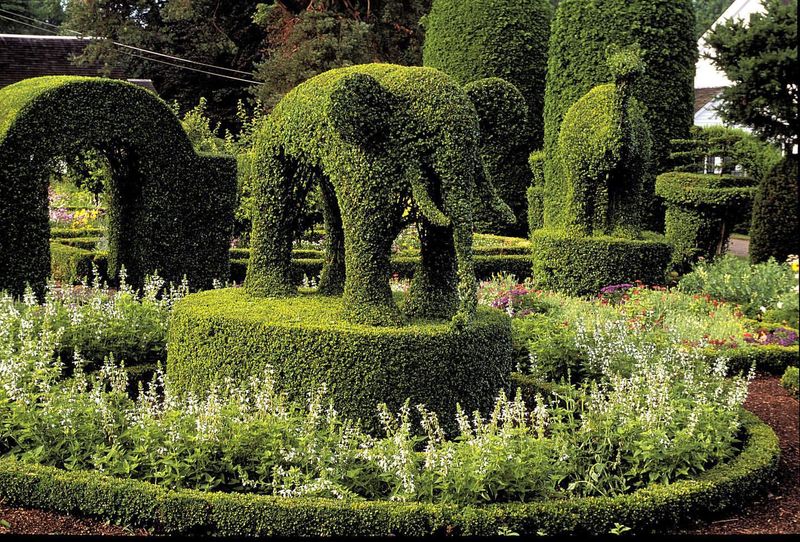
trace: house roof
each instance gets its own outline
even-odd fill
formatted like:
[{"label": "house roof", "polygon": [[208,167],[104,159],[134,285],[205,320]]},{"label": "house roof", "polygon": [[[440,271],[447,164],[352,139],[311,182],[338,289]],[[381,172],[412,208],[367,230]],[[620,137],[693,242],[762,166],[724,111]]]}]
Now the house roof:
[{"label": "house roof", "polygon": [[[0,88],[28,78],[52,75],[103,76],[126,80],[155,91],[152,81],[148,79],[129,79],[123,69],[119,66],[96,63],[77,65],[72,62],[73,58],[81,55],[89,40],[71,36],[54,36],[7,34],[0,34]],[[104,74],[104,68],[109,71]]]},{"label": "house roof", "polygon": [[711,102],[720,94],[724,87],[710,87],[708,88],[696,88],[695,93],[694,112],[697,113],[706,105]]}]

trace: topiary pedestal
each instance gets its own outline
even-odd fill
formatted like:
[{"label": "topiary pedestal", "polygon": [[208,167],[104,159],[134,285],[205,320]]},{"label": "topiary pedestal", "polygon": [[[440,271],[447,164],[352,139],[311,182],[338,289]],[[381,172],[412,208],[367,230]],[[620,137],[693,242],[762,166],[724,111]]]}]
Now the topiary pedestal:
[{"label": "topiary pedestal", "polygon": [[234,288],[201,292],[187,297],[177,304],[169,330],[167,374],[172,392],[204,394],[228,377],[236,381],[263,375],[267,366],[273,367],[278,387],[292,399],[305,401],[307,395],[325,383],[337,410],[350,419],[361,418],[368,430],[378,429],[377,405],[384,402],[395,412],[408,397],[412,406],[422,403],[439,414],[443,422],[452,421],[457,402],[468,412],[490,409],[499,390],[508,386],[512,365],[510,318],[499,311],[480,307],[473,322],[462,329],[453,328],[449,321],[411,321],[409,325],[396,327],[379,327],[351,324],[344,320],[341,298],[308,294],[282,299],[251,297],[242,289]]},{"label": "topiary pedestal", "polygon": [[663,236],[652,233],[641,239],[632,239],[604,236],[577,236],[566,230],[539,229],[531,233],[533,270],[533,277],[537,287],[558,291],[574,295],[596,294],[602,287],[612,284],[627,283],[639,280],[647,284],[663,284],[671,255],[671,247]]},{"label": "topiary pedestal", "polygon": [[656,194],[664,200],[666,205],[665,235],[674,248],[672,264],[677,270],[684,270],[700,257],[710,259],[721,253],[727,242],[733,227],[749,214],[756,188],[753,180],[747,177],[727,175],[701,174],[678,172],[669,172],[658,176],[656,183]]}]

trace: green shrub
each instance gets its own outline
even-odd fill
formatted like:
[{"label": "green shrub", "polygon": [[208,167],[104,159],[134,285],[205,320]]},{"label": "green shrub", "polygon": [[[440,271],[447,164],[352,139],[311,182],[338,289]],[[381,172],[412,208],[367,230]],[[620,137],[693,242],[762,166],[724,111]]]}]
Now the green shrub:
[{"label": "green shrub", "polygon": [[754,265],[732,255],[725,255],[711,262],[698,262],[692,267],[692,271],[681,278],[678,284],[678,289],[684,292],[709,295],[713,298],[739,304],[746,315],[751,318],[763,318],[768,311],[774,313],[767,321],[778,321],[788,320],[789,325],[797,328],[798,309],[797,290],[798,281],[790,265],[772,260]]},{"label": "green shrub", "polygon": [[93,268],[98,270],[100,280],[107,280],[108,276],[107,265],[107,254],[103,252],[96,252],[51,241],[50,248],[51,262],[50,275],[52,279],[65,285],[71,285],[80,281],[94,276]]},{"label": "green shrub", "polygon": [[480,148],[485,170],[499,196],[511,209],[516,219],[514,224],[508,225],[495,219],[484,221],[478,218],[477,230],[517,236],[527,235],[527,212],[526,199],[521,197],[531,182],[531,175],[528,164],[529,142],[529,132],[526,121],[528,110],[523,96],[515,86],[502,79],[496,78],[488,78],[468,83],[464,89],[476,108],[480,122]]},{"label": "green shrub", "polygon": [[784,260],[790,255],[800,255],[800,221],[798,217],[798,193],[800,189],[798,167],[799,158],[795,155],[789,155],[766,175],[759,185],[755,198],[752,217],[750,248],[750,258],[755,263],[763,262],[773,257],[780,261]]},{"label": "green shrub", "polygon": [[460,402],[468,412],[489,407],[497,390],[506,386],[511,368],[511,324],[504,315],[482,308],[474,324],[460,331],[444,323],[418,321],[404,327],[386,328],[346,324],[342,319],[341,299],[309,295],[287,299],[250,298],[241,289],[206,291],[189,297],[176,306],[169,331],[167,368],[170,384],[176,393],[192,392],[202,395],[228,377],[240,382],[260,375],[268,364],[275,368],[277,380],[290,397],[298,399],[325,382],[331,387],[335,406],[345,417],[360,418],[372,428],[377,427],[374,406],[385,401],[393,411],[408,397],[442,414],[454,412],[456,402]]},{"label": "green shrub", "polygon": [[694,13],[692,0],[563,0],[559,3],[551,28],[544,113],[547,190],[560,190],[561,173],[557,155],[558,138],[564,116],[571,106],[594,87],[610,80],[610,70],[605,61],[608,46],[614,44],[624,47],[639,44],[646,70],[635,86],[632,94],[646,109],[645,115],[652,132],[655,173],[663,171],[669,154],[671,139],[686,138],[693,123],[694,85],[694,68],[697,58],[697,47],[693,31]]},{"label": "green shrub", "polygon": [[545,186],[544,173],[545,155],[543,151],[534,151],[529,157],[529,166],[532,172],[532,185],[527,189],[528,213],[528,221],[529,233],[541,228],[544,224],[544,184]]},{"label": "green shrub", "polygon": [[[744,130],[718,126],[701,127],[692,126],[689,139],[675,139],[671,141],[672,151],[670,158],[672,168],[677,171],[700,174],[709,173],[728,175],[739,173],[760,181],[765,178],[767,174],[781,159],[781,153],[778,148],[757,138]],[[715,160],[720,159],[721,163]]]},{"label": "green shrub", "polygon": [[179,122],[164,102],[139,86],[116,80],[60,76],[29,79],[0,89],[0,227],[4,237],[0,255],[0,287],[20,295],[28,282],[41,292],[50,271],[49,228],[46,193],[42,188],[49,177],[49,168],[59,157],[68,159],[86,150],[102,150],[114,173],[107,191],[109,202],[109,273],[114,276],[124,264],[132,282],[140,284],[146,274],[155,270],[175,282],[186,274],[194,286],[206,286],[215,278],[226,279],[228,272],[228,256],[235,192],[235,162],[228,157],[197,155]]},{"label": "green shrub", "polygon": [[530,140],[528,150],[541,147],[543,130],[542,119],[545,75],[547,63],[547,47],[552,9],[549,0],[474,0],[468,5],[459,0],[433,0],[430,13],[422,20],[426,31],[423,52],[423,64],[441,70],[455,78],[462,85],[486,78],[499,77],[511,83],[521,91],[527,103]]},{"label": "green shrub", "polygon": [[575,295],[596,294],[603,286],[639,280],[647,284],[662,284],[665,280],[665,272],[671,256],[671,247],[663,238],[654,235],[650,238],[632,239],[600,236],[584,237],[569,231],[542,229],[532,232],[532,274],[534,282],[538,288],[554,290]]},{"label": "green shrub", "polygon": [[495,536],[503,529],[522,534],[547,533],[551,535],[582,534],[606,534],[617,524],[627,525],[636,533],[660,532],[686,520],[740,507],[765,491],[776,479],[780,449],[774,432],[752,414],[744,413],[745,431],[742,452],[729,463],[711,468],[696,479],[651,487],[622,496],[487,506],[432,505],[423,503],[367,502],[335,499],[275,497],[203,492],[188,490],[170,491],[156,485],[90,472],[70,471],[25,463],[8,458],[0,460],[0,493],[8,504],[69,513],[79,513],[124,524],[158,528],[156,532],[177,533],[211,533],[224,536],[267,536],[396,535],[417,536],[450,534]]},{"label": "green shrub", "polygon": [[88,237],[97,237],[104,234],[106,230],[99,228],[84,228],[80,229],[68,228],[51,228],[50,233],[51,239],[55,240]]},{"label": "green shrub", "polygon": [[752,179],[745,177],[723,175],[670,172],[659,176],[656,182],[656,194],[664,200],[666,205],[665,235],[674,248],[672,264],[679,270],[683,270],[699,258],[710,259],[722,253],[728,242],[729,236],[735,225],[741,221],[741,217],[749,213],[755,191]]},{"label": "green shrub", "polygon": [[796,396],[800,395],[800,369],[796,366],[791,366],[786,368],[785,372],[781,379],[781,385],[791,393]]}]

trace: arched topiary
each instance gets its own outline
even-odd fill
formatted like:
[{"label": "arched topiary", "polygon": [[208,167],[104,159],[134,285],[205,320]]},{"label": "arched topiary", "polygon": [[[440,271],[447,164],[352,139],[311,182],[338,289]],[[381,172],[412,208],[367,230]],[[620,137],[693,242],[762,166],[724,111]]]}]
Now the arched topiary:
[{"label": "arched topiary", "polygon": [[507,235],[525,236],[527,232],[527,208],[525,194],[530,182],[531,175],[528,163],[529,139],[527,116],[528,110],[524,97],[514,85],[500,78],[487,78],[467,84],[464,89],[476,108],[480,122],[480,151],[487,174],[501,199],[509,205],[516,218],[516,223],[510,224],[489,221],[479,224],[479,229]]},{"label": "arched topiary", "polygon": [[88,149],[99,151],[110,161],[113,172],[109,193],[109,271],[114,274],[124,265],[133,284],[141,280],[145,274],[157,270],[161,276],[177,282],[185,274],[193,286],[209,285],[214,278],[226,278],[230,269],[228,252],[236,190],[235,160],[225,157],[196,155],[178,119],[164,102],[145,89],[126,82],[97,78],[67,77],[44,77],[25,80],[0,90],[0,281],[0,289],[20,293],[28,283],[40,290],[50,273],[50,253],[47,184],[54,161]]},{"label": "arched topiary", "polygon": [[800,160],[797,155],[788,155],[766,175],[757,188],[753,210],[751,231],[750,258],[755,263],[766,261],[771,257],[784,262],[789,254],[800,255],[800,223],[798,219],[798,193],[800,189],[798,178],[798,164]]},{"label": "arched topiary", "polygon": [[450,75],[463,85],[484,78],[499,77],[515,85],[525,97],[529,111],[528,118],[531,150],[541,145],[543,131],[542,118],[547,49],[552,8],[550,0],[434,0],[430,12],[423,20],[426,33],[423,51],[423,65],[439,69]]},{"label": "arched topiary", "polygon": [[[645,116],[649,123],[653,142],[654,173],[661,171],[668,158],[670,139],[687,137],[693,121],[694,90],[693,82],[697,51],[694,35],[694,14],[692,0],[561,0],[553,20],[548,57],[547,84],[544,109],[544,144],[547,157],[546,180],[548,192],[560,192],[563,173],[557,156],[559,135],[565,114],[574,103],[594,87],[610,80],[610,69],[605,61],[607,47],[612,44],[627,46],[639,44],[646,70],[636,83],[632,93],[646,108]],[[560,213],[560,203],[556,201],[545,209],[546,216]]]}]

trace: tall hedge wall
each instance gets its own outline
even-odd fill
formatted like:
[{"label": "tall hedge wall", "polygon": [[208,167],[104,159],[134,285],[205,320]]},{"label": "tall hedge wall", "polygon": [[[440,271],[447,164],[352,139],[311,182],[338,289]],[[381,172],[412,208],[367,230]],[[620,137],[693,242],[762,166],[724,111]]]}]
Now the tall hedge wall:
[{"label": "tall hedge wall", "polygon": [[0,289],[20,294],[27,282],[41,291],[50,272],[50,244],[47,189],[50,172],[60,158],[69,158],[86,149],[98,150],[108,159],[113,171],[112,181],[106,189],[109,196],[109,271],[113,275],[124,265],[133,284],[157,269],[161,276],[177,282],[185,274],[193,286],[209,285],[214,278],[226,279],[229,272],[228,252],[236,193],[236,163],[232,158],[196,154],[178,119],[166,104],[152,93],[131,83],[108,79],[58,76],[28,79],[0,90],[0,275]]},{"label": "tall hedge wall", "polygon": [[547,62],[547,48],[552,9],[550,0],[434,0],[430,12],[423,20],[426,33],[423,51],[423,64],[447,72],[463,85],[484,78],[499,77],[515,85],[525,97],[529,110],[529,132],[531,136],[531,149],[541,146],[543,130],[542,119],[545,73]]},{"label": "tall hedge wall", "polygon": [[652,132],[654,165],[660,171],[668,159],[670,139],[687,137],[693,121],[693,82],[697,51],[694,35],[694,13],[692,0],[561,0],[553,19],[548,54],[548,64],[544,111],[544,145],[547,155],[546,184],[556,183],[552,189],[557,190],[560,173],[556,155],[562,120],[567,110],[593,87],[612,79],[606,59],[608,47],[613,44],[621,46],[639,45],[646,70],[636,83],[633,94],[647,109],[646,116]]}]

